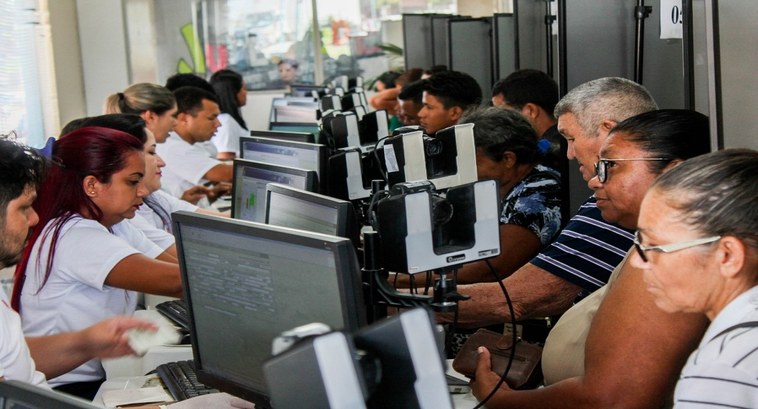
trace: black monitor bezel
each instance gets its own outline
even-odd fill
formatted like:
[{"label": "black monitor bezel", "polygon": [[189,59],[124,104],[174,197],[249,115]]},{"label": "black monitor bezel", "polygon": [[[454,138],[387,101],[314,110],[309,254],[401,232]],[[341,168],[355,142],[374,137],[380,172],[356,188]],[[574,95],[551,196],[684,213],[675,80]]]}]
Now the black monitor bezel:
[{"label": "black monitor bezel", "polygon": [[236,185],[239,175],[240,169],[244,167],[251,167],[279,173],[304,177],[306,182],[306,190],[311,190],[316,191],[318,188],[318,177],[316,171],[299,168],[284,166],[238,158],[233,160],[233,172],[232,201],[230,214],[232,218],[238,219],[237,214],[238,208],[236,194]]},{"label": "black monitor bezel", "polygon": [[33,406],[37,408],[76,409],[94,409],[99,408],[99,406],[62,393],[14,380],[5,380],[0,383],[0,408],[6,408],[8,398],[15,402]]},{"label": "black monitor bezel", "polygon": [[311,143],[296,141],[292,140],[280,139],[251,135],[251,136],[240,137],[240,157],[246,160],[244,153],[244,147],[246,143],[252,142],[290,148],[300,149],[315,150],[318,157],[317,169],[306,169],[316,171],[317,175],[318,192],[325,192],[325,186],[327,165],[329,154],[329,150],[327,146],[323,144]]},{"label": "black monitor bezel", "polygon": [[270,203],[272,193],[283,195],[334,209],[338,212],[338,219],[342,219],[342,223],[338,224],[336,236],[349,238],[357,249],[359,246],[359,225],[353,204],[349,201],[306,191],[282,184],[272,183],[267,186],[265,219],[265,223],[269,224],[270,211],[271,209]]},{"label": "black monitor bezel", "polygon": [[194,318],[191,295],[182,239],[182,225],[191,225],[197,227],[252,235],[258,237],[265,233],[265,239],[280,240],[293,244],[323,249],[328,248],[335,252],[338,260],[346,261],[343,272],[352,271],[356,274],[339,274],[340,293],[345,295],[342,305],[343,320],[345,325],[344,330],[351,332],[356,331],[367,324],[363,299],[361,275],[356,255],[351,241],[345,238],[314,233],[282,227],[185,211],[180,211],[172,214],[173,231],[176,239],[177,254],[182,280],[182,286],[189,316],[189,328],[195,369],[200,382],[254,403],[260,408],[270,408],[271,404],[265,392],[253,390],[249,387],[208,372],[203,369],[203,361],[199,352],[197,330]]},{"label": "black monitor bezel", "polygon": [[243,138],[254,137],[261,137],[307,143],[315,143],[316,137],[313,133],[305,132],[286,131],[264,130],[251,130],[249,136],[242,136],[240,139],[240,152],[242,152],[242,142]]}]

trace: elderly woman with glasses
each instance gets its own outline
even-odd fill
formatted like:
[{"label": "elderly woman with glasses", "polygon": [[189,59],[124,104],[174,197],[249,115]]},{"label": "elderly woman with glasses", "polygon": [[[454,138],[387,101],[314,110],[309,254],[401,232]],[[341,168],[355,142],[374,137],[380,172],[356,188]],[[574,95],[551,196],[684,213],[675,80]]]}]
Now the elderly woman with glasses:
[{"label": "elderly woman with glasses", "polygon": [[[617,407],[654,408],[669,407],[677,376],[705,330],[706,320],[698,314],[664,312],[657,307],[652,296],[646,292],[642,272],[628,262],[634,251],[631,247],[624,260],[616,267],[606,285],[575,305],[562,316],[547,338],[542,357],[545,388],[518,392],[502,386],[485,406],[492,409],[515,408],[604,408]],[[647,191],[657,178],[689,159],[710,152],[709,121],[704,115],[689,110],[657,110],[637,115],[621,122],[613,129],[601,148],[597,175],[587,183],[594,191],[603,219],[629,229],[636,229],[640,206]],[[488,395],[501,377],[490,370],[490,356],[486,348],[480,348],[479,363],[472,391],[480,400]]]},{"label": "elderly woman with glasses", "polygon": [[709,407],[758,408],[758,253],[758,151],[737,149],[717,152],[689,160],[658,179],[647,193],[641,207],[635,244],[637,252],[631,259],[632,264],[643,271],[644,280],[658,307],[667,312],[692,312],[705,314],[711,323],[697,349],[690,357],[681,374],[675,393],[675,407]]}]

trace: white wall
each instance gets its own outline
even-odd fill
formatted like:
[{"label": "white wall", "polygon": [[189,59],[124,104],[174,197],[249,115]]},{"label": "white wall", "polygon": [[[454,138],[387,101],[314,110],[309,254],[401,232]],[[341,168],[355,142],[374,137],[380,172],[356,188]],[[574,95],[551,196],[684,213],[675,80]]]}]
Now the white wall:
[{"label": "white wall", "polygon": [[85,104],[84,82],[78,30],[76,0],[54,0],[48,2],[48,7],[50,23],[56,87],[60,125],[52,132],[57,134],[62,126],[72,120],[86,115]]},{"label": "white wall", "polygon": [[81,49],[82,69],[84,81],[84,91],[86,102],[86,115],[90,116],[102,114],[103,102],[108,95],[125,89],[129,84],[129,66],[122,0],[76,0]]}]

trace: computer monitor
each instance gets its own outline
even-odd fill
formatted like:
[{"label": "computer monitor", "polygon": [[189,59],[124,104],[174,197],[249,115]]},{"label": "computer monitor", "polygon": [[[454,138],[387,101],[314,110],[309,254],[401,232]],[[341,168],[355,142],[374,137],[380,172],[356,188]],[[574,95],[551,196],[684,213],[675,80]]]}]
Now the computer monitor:
[{"label": "computer monitor", "polygon": [[269,224],[349,238],[353,241],[354,245],[358,246],[359,226],[356,213],[351,202],[314,193],[284,185],[271,183],[267,187],[265,224]]},{"label": "computer monitor", "polygon": [[263,222],[265,218],[265,209],[266,187],[268,183],[280,183],[306,190],[316,191],[316,172],[311,170],[282,166],[242,159],[235,159],[233,165],[233,188],[231,214],[233,218],[259,222]]},{"label": "computer monitor", "polygon": [[300,123],[292,122],[269,122],[269,130],[273,131],[288,132],[301,132],[310,133],[314,135],[314,141],[319,142],[320,127],[318,123],[314,121],[315,122],[304,122]]},{"label": "computer monitor", "polygon": [[328,149],[326,145],[254,136],[240,138],[240,152],[242,158],[255,161],[316,171],[320,185],[324,185],[328,155]]},{"label": "computer monitor", "polygon": [[353,245],[348,239],[274,226],[204,215],[192,212],[176,212],[172,216],[184,292],[188,307],[194,362],[199,381],[255,403],[259,409],[270,407],[262,365],[270,356],[273,338],[294,327],[315,322],[321,322],[335,329],[353,331],[365,325],[365,308],[362,298],[360,272]]},{"label": "computer monitor", "polygon": [[[315,143],[315,138],[313,133],[306,132],[288,131],[280,131],[250,130],[250,136],[257,137],[261,137],[285,140],[309,143]],[[242,151],[242,146],[239,150]]]},{"label": "computer monitor", "polygon": [[72,396],[17,381],[10,380],[0,381],[0,409],[48,409],[52,408],[61,409],[97,409],[99,406]]},{"label": "computer monitor", "polygon": [[292,122],[299,123],[316,121],[316,111],[318,108],[318,103],[313,97],[280,97],[272,99],[270,122]]},{"label": "computer monitor", "polygon": [[292,84],[290,87],[290,91],[289,96],[300,97],[313,97],[313,90],[317,93],[321,91],[326,91],[328,88],[324,86],[315,85],[311,84]]}]

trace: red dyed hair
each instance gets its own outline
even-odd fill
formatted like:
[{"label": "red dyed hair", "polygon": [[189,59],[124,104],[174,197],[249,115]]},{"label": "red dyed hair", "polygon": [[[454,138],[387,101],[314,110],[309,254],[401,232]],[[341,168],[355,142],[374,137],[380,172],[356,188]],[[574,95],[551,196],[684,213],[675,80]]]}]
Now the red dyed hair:
[{"label": "red dyed hair", "polygon": [[[83,181],[86,176],[93,176],[102,183],[109,183],[113,174],[125,168],[128,154],[143,151],[144,140],[127,133],[108,128],[98,127],[85,127],[66,134],[54,143],[52,154],[52,166],[46,178],[38,190],[38,196],[33,205],[34,210],[39,214],[39,219],[24,250],[21,262],[17,265],[14,277],[14,285],[11,301],[12,306],[16,311],[20,311],[20,297],[25,279],[25,271],[30,261],[31,251],[36,241],[50,238],[51,244],[42,282],[42,287],[46,283],[52,268],[56,246],[61,227],[74,216],[83,212],[99,222],[102,217],[102,212],[86,194],[83,188]],[[52,227],[42,234],[50,220],[54,220]],[[36,262],[41,263],[41,251]]]}]

